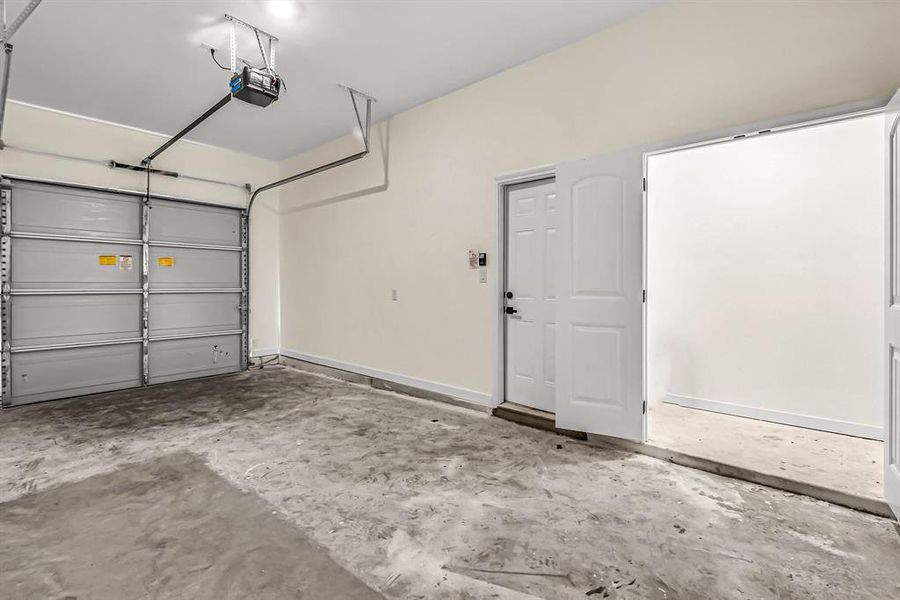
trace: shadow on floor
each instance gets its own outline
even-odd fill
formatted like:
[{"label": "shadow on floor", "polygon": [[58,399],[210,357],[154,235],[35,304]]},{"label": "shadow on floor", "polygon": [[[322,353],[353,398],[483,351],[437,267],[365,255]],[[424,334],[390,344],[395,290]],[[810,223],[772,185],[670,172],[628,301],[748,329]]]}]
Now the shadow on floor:
[{"label": "shadow on floor", "polygon": [[0,538],[0,596],[12,599],[52,598],[110,600],[133,598],[183,598],[221,600],[226,598],[375,600],[382,597],[332,560],[327,552],[292,525],[275,516],[272,508],[256,496],[233,487],[188,452],[176,452],[146,463],[130,465],[113,472],[62,485],[0,505],[4,533]]}]

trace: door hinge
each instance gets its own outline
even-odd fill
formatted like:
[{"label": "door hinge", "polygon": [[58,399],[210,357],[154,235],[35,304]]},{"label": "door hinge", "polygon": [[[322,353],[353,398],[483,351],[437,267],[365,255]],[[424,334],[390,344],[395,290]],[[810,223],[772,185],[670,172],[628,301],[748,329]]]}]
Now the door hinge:
[{"label": "door hinge", "polygon": [[647,190],[647,178],[645,177],[643,178],[642,179],[642,188],[645,193]]},{"label": "door hinge", "polygon": [[647,410],[647,403],[645,399],[642,404],[642,414],[646,414]]},{"label": "door hinge", "polygon": [[642,289],[642,302],[645,303],[646,303],[647,299],[647,292],[645,288],[643,291]]}]

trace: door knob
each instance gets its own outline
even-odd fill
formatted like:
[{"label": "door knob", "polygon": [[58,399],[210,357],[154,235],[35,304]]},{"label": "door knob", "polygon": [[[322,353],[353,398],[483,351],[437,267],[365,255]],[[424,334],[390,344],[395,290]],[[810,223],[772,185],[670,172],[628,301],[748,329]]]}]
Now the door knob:
[{"label": "door knob", "polygon": [[513,294],[511,291],[507,291],[505,295],[507,299],[511,299],[513,298]]}]

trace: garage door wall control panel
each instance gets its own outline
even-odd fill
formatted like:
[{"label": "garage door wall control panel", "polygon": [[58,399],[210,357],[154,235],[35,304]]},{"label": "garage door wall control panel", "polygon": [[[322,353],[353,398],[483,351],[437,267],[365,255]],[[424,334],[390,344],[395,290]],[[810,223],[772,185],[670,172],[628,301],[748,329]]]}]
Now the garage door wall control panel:
[{"label": "garage door wall control panel", "polygon": [[2,179],[0,266],[2,293],[0,340],[2,347],[2,405],[16,405],[170,381],[240,371],[248,366],[248,229],[244,210],[157,197],[147,200],[138,193],[15,178]]}]

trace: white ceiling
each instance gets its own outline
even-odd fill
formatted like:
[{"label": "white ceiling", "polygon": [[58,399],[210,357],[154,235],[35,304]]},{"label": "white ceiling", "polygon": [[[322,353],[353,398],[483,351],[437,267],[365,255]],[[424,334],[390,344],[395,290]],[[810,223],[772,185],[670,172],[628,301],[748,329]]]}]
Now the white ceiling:
[{"label": "white ceiling", "polygon": [[[280,37],[275,64],[289,87],[280,100],[264,110],[236,101],[195,130],[188,138],[267,158],[283,159],[350,132],[354,121],[348,98],[335,84],[343,83],[377,96],[374,118],[379,120],[570,43],[659,4],[662,0],[446,0],[412,1],[395,0],[319,1],[267,0],[223,1],[191,0],[45,0],[15,36],[10,98],[17,100],[168,134],[178,131],[227,93],[228,73],[215,66],[201,42],[224,48],[219,60],[227,66],[228,30],[222,15],[228,12]],[[239,54],[260,64],[254,40],[239,41]],[[17,15],[25,0],[7,1],[8,20]],[[277,9],[296,13],[290,18],[274,16]]]}]

